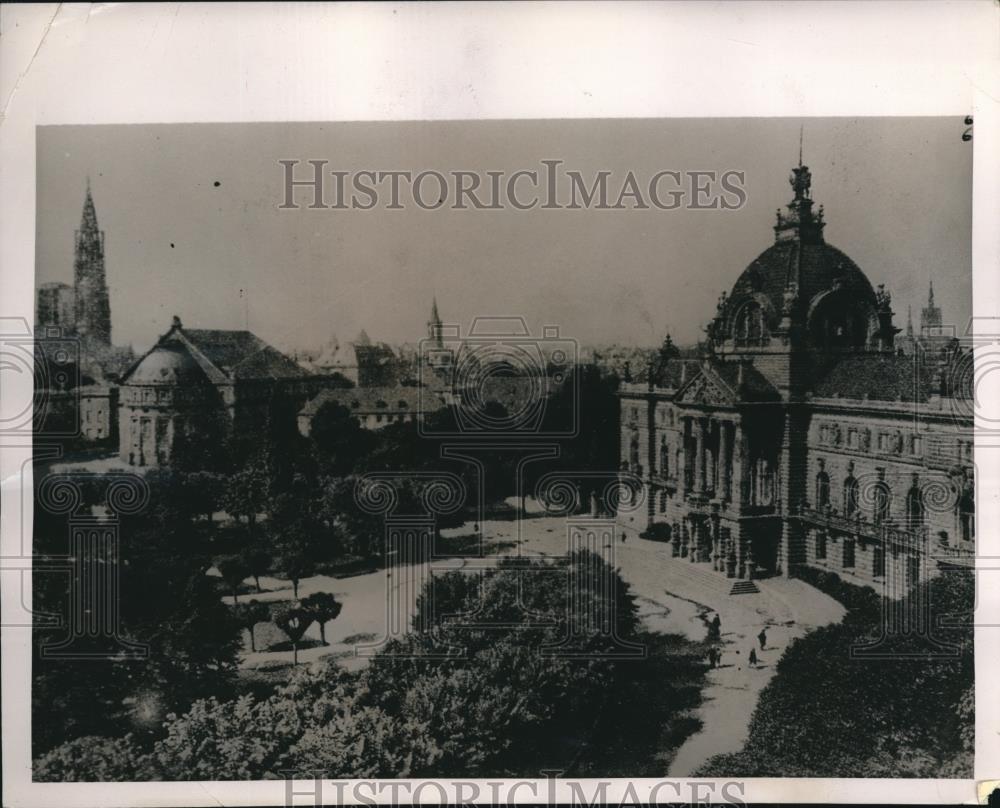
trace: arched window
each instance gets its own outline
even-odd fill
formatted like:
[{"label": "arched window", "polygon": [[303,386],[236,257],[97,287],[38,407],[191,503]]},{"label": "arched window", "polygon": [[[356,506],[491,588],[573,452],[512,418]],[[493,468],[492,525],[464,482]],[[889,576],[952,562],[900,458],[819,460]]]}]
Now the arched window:
[{"label": "arched window", "polygon": [[830,505],[830,480],[829,476],[825,471],[821,469],[816,476],[816,505],[818,509],[823,509]]},{"label": "arched window", "polygon": [[857,513],[859,505],[859,487],[857,479],[853,475],[849,475],[845,480],[843,486],[844,512],[846,516],[852,516]]},{"label": "arched window", "polygon": [[874,485],[873,490],[873,522],[877,525],[883,524],[889,519],[891,503],[891,491],[888,485],[881,477]]},{"label": "arched window", "polygon": [[770,462],[765,458],[758,458],[751,471],[751,502],[756,505],[768,506],[774,503],[774,471]]},{"label": "arched window", "polygon": [[665,478],[669,476],[669,448],[666,436],[661,436],[660,445],[660,475]]},{"label": "arched window", "polygon": [[965,489],[959,498],[957,505],[958,527],[959,538],[966,542],[972,542],[975,537],[974,506],[973,495],[970,486]]},{"label": "arched window", "polygon": [[634,471],[639,467],[639,437],[637,432],[633,432],[630,441],[630,453],[629,460],[631,469]]},{"label": "arched window", "polygon": [[922,493],[915,481],[907,494],[906,503],[907,526],[910,531],[915,531],[924,525],[924,509]]},{"label": "arched window", "polygon": [[737,313],[734,336],[738,345],[761,345],[767,343],[768,333],[763,310],[759,304],[752,302],[742,307]]}]

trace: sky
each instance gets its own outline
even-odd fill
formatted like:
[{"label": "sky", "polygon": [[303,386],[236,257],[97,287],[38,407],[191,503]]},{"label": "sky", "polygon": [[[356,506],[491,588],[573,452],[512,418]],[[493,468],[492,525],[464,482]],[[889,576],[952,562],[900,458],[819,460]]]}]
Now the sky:
[{"label": "sky", "polygon": [[[826,240],[848,254],[875,284],[884,283],[892,294],[897,326],[905,327],[907,306],[912,305],[916,324],[932,277],[945,322],[964,325],[971,313],[971,229],[972,145],[961,140],[961,118],[670,119],[122,125],[38,127],[37,139],[36,283],[73,281],[73,232],[78,228],[88,176],[105,242],[114,344],[146,348],[168,329],[175,314],[190,328],[249,329],[284,350],[317,348],[336,335],[343,343],[363,329],[375,340],[413,343],[424,337],[434,295],[443,320],[467,329],[475,317],[522,316],[534,334],[549,324],[582,344],[658,345],[667,332],[684,345],[698,339],[722,291],[730,289],[743,269],[774,241],[775,210],[790,201],[789,171],[798,161],[800,130],[815,203],[825,205]],[[563,160],[562,170],[611,171],[610,188],[617,189],[631,169],[644,185],[657,171],[745,171],[746,204],[737,210],[451,210],[388,210],[284,210],[283,159],[328,160],[328,170],[501,171],[542,170],[541,160]]]}]

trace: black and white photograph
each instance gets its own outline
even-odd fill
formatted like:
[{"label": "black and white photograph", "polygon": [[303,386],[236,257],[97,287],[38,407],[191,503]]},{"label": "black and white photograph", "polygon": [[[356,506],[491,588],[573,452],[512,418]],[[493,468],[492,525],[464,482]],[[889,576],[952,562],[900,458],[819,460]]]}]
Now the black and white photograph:
[{"label": "black and white photograph", "polygon": [[855,781],[859,799],[866,782],[984,782],[984,648],[992,648],[982,601],[991,426],[982,409],[996,390],[982,377],[998,338],[974,267],[982,254],[977,114],[549,116],[345,120],[42,122],[33,127],[33,237],[25,324],[5,312],[4,373],[26,371],[31,390],[4,403],[5,580],[20,608],[5,601],[6,683],[19,660],[21,773],[31,784],[93,786],[145,785],[150,805],[175,784],[279,784],[286,803],[555,801],[586,802],[660,802],[746,804],[752,782]]}]

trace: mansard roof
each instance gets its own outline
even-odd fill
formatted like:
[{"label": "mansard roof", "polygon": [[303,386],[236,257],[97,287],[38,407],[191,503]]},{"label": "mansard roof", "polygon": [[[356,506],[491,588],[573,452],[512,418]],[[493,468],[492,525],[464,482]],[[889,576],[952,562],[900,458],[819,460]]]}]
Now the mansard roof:
[{"label": "mansard roof", "polygon": [[883,401],[926,402],[932,394],[963,399],[972,399],[972,354],[942,352],[931,356],[918,353],[909,356],[897,354],[866,353],[847,356],[839,360],[817,383],[814,394],[819,397]]}]

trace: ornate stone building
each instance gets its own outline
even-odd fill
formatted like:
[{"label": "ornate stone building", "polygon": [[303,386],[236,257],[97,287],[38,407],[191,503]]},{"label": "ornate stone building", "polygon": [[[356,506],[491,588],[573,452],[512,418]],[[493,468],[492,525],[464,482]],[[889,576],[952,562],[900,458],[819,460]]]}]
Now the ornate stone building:
[{"label": "ornate stone building", "polygon": [[708,350],[700,361],[677,359],[650,366],[640,381],[621,385],[621,466],[642,478],[648,510],[638,527],[649,537],[667,540],[672,555],[707,564],[734,579],[793,573],[803,565],[832,569],[848,579],[901,592],[914,582],[934,574],[942,564],[968,563],[974,547],[974,522],[970,361],[953,340],[916,341],[912,356],[897,350],[890,295],[881,285],[875,288],[851,258],[825,241],[823,209],[813,210],[810,169],[800,163],[790,175],[794,198],[777,216],[773,244],[748,265],[728,294],[723,293],[707,330]]},{"label": "ornate stone building", "polygon": [[248,331],[185,329],[176,316],[169,331],[123,375],[119,392],[119,459],[133,466],[170,465],[180,451],[198,452],[200,446],[216,446],[231,436],[257,436],[275,412],[287,414],[289,429],[295,430],[295,416],[307,398],[316,393],[316,380],[296,363]]}]

